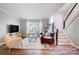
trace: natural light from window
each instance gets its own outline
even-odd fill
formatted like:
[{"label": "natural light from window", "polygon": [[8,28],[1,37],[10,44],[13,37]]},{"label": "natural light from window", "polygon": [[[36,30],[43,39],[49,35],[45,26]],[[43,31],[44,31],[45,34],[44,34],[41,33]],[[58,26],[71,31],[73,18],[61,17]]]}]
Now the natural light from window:
[{"label": "natural light from window", "polygon": [[54,21],[53,20],[53,16],[51,16],[50,21],[51,19],[50,23],[52,24]]}]

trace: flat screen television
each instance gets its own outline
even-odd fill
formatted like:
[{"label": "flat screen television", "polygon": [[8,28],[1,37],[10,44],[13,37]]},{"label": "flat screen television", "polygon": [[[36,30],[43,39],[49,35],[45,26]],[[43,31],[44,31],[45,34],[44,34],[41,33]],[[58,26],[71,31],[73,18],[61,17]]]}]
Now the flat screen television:
[{"label": "flat screen television", "polygon": [[10,25],[9,28],[9,33],[19,32],[19,26],[17,25]]}]

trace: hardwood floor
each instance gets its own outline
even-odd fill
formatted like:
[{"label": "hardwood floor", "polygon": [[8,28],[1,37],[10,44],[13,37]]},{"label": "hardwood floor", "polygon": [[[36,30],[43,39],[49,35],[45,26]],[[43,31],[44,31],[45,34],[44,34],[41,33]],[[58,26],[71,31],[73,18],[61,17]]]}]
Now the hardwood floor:
[{"label": "hardwood floor", "polygon": [[58,37],[59,35],[58,40],[58,46],[53,46],[52,49],[20,49],[22,48],[19,49],[15,48],[11,49],[11,53],[9,53],[8,48],[4,46],[0,46],[0,55],[79,55],[79,49],[76,48],[71,45],[69,44],[71,44],[69,39],[62,33],[59,33]]},{"label": "hardwood floor", "polygon": [[53,47],[53,49],[11,49],[11,53],[9,53],[7,47],[6,49],[2,49],[2,51],[0,48],[0,55],[79,55],[79,49],[77,49],[74,47],[67,45],[61,45]]}]

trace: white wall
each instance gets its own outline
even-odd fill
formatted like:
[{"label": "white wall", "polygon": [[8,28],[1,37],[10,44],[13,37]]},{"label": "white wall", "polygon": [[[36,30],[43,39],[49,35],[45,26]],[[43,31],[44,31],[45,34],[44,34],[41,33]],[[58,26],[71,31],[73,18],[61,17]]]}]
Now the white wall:
[{"label": "white wall", "polygon": [[26,36],[26,32],[27,30],[26,26],[27,20],[25,19],[21,19],[20,22],[20,31],[22,35],[22,36]]},{"label": "white wall", "polygon": [[54,21],[54,26],[55,24],[56,28],[60,29],[58,30],[61,31],[63,30],[63,24],[62,15],[54,15],[53,17]]},{"label": "white wall", "polygon": [[7,34],[7,25],[13,24],[14,25],[19,25],[19,21],[6,13],[0,10],[0,44],[2,42],[2,38],[1,37],[5,34]]},{"label": "white wall", "polygon": [[70,37],[74,44],[77,44],[75,45],[79,46],[79,15],[73,22],[71,25],[64,29],[67,35]]},{"label": "white wall", "polygon": [[[74,43],[75,44],[78,46],[79,46],[79,3],[72,12],[70,16],[68,18],[66,22],[66,28],[64,29],[66,33],[71,39]],[[64,13],[63,17],[65,15]],[[78,15],[78,16],[77,17],[77,15]],[[74,21],[73,22],[73,20],[74,20]]]}]

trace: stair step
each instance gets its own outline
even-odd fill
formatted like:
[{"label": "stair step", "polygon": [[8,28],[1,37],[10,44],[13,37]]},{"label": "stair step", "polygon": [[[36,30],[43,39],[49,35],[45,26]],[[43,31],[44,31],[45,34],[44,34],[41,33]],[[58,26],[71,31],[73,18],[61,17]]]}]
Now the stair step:
[{"label": "stair step", "polygon": [[61,45],[66,44],[71,44],[69,43],[57,43],[59,44],[63,44]]},{"label": "stair step", "polygon": [[60,44],[71,44],[69,43],[57,43]]},{"label": "stair step", "polygon": [[68,40],[66,39],[70,40],[67,38],[57,38],[63,40]]},{"label": "stair step", "polygon": [[65,43],[69,44],[71,42],[58,42],[60,43],[64,43],[65,45]]},{"label": "stair step", "polygon": [[70,45],[70,43],[58,43],[58,45]]},{"label": "stair step", "polygon": [[61,31],[57,32],[60,33],[64,33]]},{"label": "stair step", "polygon": [[65,34],[57,34],[63,36],[64,35],[65,37]]},{"label": "stair step", "polygon": [[59,33],[58,31],[58,34],[65,34],[63,33]]},{"label": "stair step", "polygon": [[60,42],[71,42],[69,41],[57,41]]},{"label": "stair step", "polygon": [[58,41],[71,41],[68,39],[58,39]]},{"label": "stair step", "polygon": [[62,36],[58,36],[58,38],[66,38],[68,37]]},{"label": "stair step", "polygon": [[64,39],[60,39],[57,41],[71,41],[67,39],[68,40]]},{"label": "stair step", "polygon": [[61,31],[59,31],[58,34],[58,45],[68,45],[72,43],[70,41],[65,34]]},{"label": "stair step", "polygon": [[69,39],[67,38],[57,38],[60,39]]},{"label": "stair step", "polygon": [[58,34],[58,36],[66,36],[63,34]]}]

